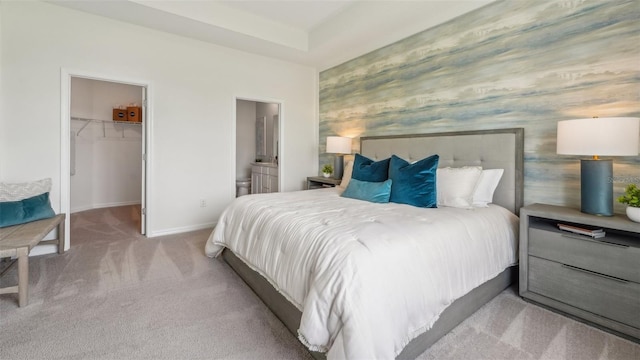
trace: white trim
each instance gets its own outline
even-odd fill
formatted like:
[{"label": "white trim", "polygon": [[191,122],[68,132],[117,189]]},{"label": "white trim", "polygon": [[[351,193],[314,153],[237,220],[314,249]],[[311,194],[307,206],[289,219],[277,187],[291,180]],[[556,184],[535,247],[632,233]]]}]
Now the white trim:
[{"label": "white trim", "polygon": [[320,130],[319,132],[320,126],[320,112],[319,110],[320,106],[319,104],[320,100],[319,95],[320,97],[319,90],[319,73],[317,70],[315,73],[314,95],[315,101],[314,106],[315,104],[314,115],[314,127],[316,130],[314,133],[315,148],[318,149],[315,151],[316,159],[315,164],[315,168],[312,174],[318,174],[320,169],[319,166],[319,158]]},{"label": "white trim", "polygon": [[[235,181],[236,183],[237,167],[237,124],[238,120],[237,109],[237,102],[240,98],[234,97],[232,104],[233,119],[231,129],[231,134],[232,144],[230,153],[231,159],[232,169],[230,173],[231,177],[230,180],[230,184],[232,184],[231,190],[228,190],[226,193],[234,194],[233,195],[232,199],[236,197],[236,190],[237,192]],[[251,187],[248,192],[251,193]],[[251,173],[249,176],[251,179]]]},{"label": "white trim", "polygon": [[74,208],[70,210],[70,213],[75,213],[84,211],[89,210],[114,207],[134,205],[139,205],[142,203],[139,201],[129,201],[125,202],[117,202],[109,203],[95,204],[79,207]]},{"label": "white trim", "polygon": [[186,226],[160,230],[151,232],[148,232],[148,237],[156,237],[184,233],[198,230],[207,229],[212,229],[216,226],[217,222],[216,220],[215,222],[193,225]]},{"label": "white trim", "polygon": [[36,245],[29,253],[28,257],[50,254],[57,254],[58,250],[57,245],[53,244],[43,244],[41,245]]},{"label": "white trim", "polygon": [[285,126],[283,119],[285,118],[284,113],[284,101],[279,101],[278,131],[278,146],[277,150],[278,156],[277,162],[278,166],[278,192],[284,192],[283,188],[282,183],[283,185],[284,164],[286,164],[286,156],[285,161],[281,161],[282,156],[282,149],[283,149],[282,145],[284,141],[283,130]]},{"label": "white trim", "polygon": [[154,199],[149,195],[153,194],[154,180],[152,169],[153,159],[153,148],[154,140],[153,131],[155,123],[152,121],[154,109],[153,106],[153,87],[151,81],[146,81],[146,104],[145,108],[146,112],[144,129],[146,134],[145,143],[145,175],[146,181],[144,198],[145,202],[145,209],[143,209],[146,223],[146,235],[153,231],[153,207]]},{"label": "white trim", "polygon": [[[153,154],[152,150],[153,138],[153,101],[152,82],[138,79],[126,78],[110,74],[104,74],[74,69],[63,68],[61,70],[61,96],[60,101],[61,105],[60,120],[61,124],[60,179],[60,212],[70,214],[70,153],[69,142],[70,120],[70,105],[71,95],[70,90],[71,78],[74,77],[119,83],[143,87],[147,88],[147,112],[145,128],[146,145],[146,149],[142,149],[147,156],[146,167],[146,178],[142,180],[146,182],[146,194],[144,194],[146,203],[146,219],[147,233],[151,232],[153,222],[152,215],[152,202],[151,197],[153,185],[152,182],[152,158]],[[65,250],[70,249],[70,216],[66,216],[65,223],[65,227],[69,230],[65,232]]]},{"label": "white trim", "polygon": [[[60,213],[69,214],[70,204],[70,120],[70,86],[71,76],[70,72],[61,67],[61,76],[60,80],[61,86],[61,111],[60,116],[61,128],[60,139],[61,137],[60,164]],[[65,216],[65,227],[68,231],[65,231],[64,248],[66,252],[70,247],[70,216]]]}]

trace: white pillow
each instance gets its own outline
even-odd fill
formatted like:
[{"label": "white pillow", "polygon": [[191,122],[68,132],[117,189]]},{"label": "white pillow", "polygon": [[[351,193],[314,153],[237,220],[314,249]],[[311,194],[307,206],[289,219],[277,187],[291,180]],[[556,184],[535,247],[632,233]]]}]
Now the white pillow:
[{"label": "white pillow", "polygon": [[483,170],[477,183],[476,188],[473,195],[473,206],[478,207],[488,207],[488,204],[493,202],[493,196],[496,189],[499,183],[504,172],[504,169],[486,169],[488,170]]},{"label": "white pillow", "polygon": [[52,191],[51,190],[51,178],[47,178],[42,180],[20,183],[8,183],[0,182],[0,201],[18,201]]},{"label": "white pillow", "polygon": [[353,161],[348,161],[345,166],[344,168],[342,180],[339,186],[340,187],[344,189],[347,187],[350,180],[352,176],[353,166]]},{"label": "white pillow", "polygon": [[482,167],[476,166],[468,166],[457,168],[438,168],[436,174],[437,202],[438,206],[445,206],[463,208],[472,208],[474,190],[482,172]]}]

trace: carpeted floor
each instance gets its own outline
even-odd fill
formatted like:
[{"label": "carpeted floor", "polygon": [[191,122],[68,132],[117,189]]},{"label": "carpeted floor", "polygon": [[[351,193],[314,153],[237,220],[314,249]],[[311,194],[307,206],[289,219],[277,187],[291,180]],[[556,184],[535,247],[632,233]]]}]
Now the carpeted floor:
[{"label": "carpeted floor", "polygon": [[[17,295],[0,295],[0,359],[312,359],[305,349],[225,263],[205,257],[203,249],[210,230],[149,239],[138,234],[139,212],[135,206],[86,211],[71,216],[72,249],[62,255],[47,255],[30,259],[30,304],[23,308],[17,308]],[[421,355],[421,359],[640,359],[640,345],[631,342],[522,301],[511,288],[501,294]],[[14,268],[0,279],[3,286],[17,281]]]}]

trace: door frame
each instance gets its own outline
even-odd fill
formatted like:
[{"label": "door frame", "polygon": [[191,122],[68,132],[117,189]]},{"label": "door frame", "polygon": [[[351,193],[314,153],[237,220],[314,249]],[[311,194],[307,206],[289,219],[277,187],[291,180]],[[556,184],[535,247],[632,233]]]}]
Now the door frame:
[{"label": "door frame", "polygon": [[277,99],[255,96],[242,96],[236,95],[233,99],[233,110],[232,141],[233,141],[231,154],[233,167],[232,176],[232,185],[234,197],[235,199],[236,185],[236,174],[237,172],[236,165],[237,129],[237,101],[240,100],[257,102],[274,104],[278,104],[278,144],[277,148],[278,154],[278,192],[282,192],[282,177],[284,166],[286,159],[282,161],[283,138],[284,120],[284,101]]},{"label": "door frame", "polygon": [[61,104],[60,122],[61,126],[60,141],[61,146],[60,163],[60,212],[67,214],[65,221],[65,250],[70,249],[70,197],[71,193],[70,184],[70,123],[71,81],[73,77],[139,86],[146,89],[146,104],[142,104],[145,114],[142,125],[142,143],[141,154],[143,163],[144,177],[140,186],[146,190],[141,193],[141,203],[144,208],[141,214],[145,219],[146,228],[145,237],[150,233],[149,229],[153,229],[152,212],[152,201],[147,194],[152,193],[152,168],[151,164],[153,144],[152,140],[153,128],[152,85],[150,81],[97,73],[84,70],[61,68]]}]

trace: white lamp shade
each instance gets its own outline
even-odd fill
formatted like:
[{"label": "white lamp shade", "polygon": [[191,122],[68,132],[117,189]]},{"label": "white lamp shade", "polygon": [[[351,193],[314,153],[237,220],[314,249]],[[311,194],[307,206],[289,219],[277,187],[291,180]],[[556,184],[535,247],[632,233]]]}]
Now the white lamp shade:
[{"label": "white lamp shade", "polygon": [[327,139],[326,152],[328,153],[347,154],[351,154],[352,139],[347,137],[333,136],[328,136]]},{"label": "white lamp shade", "polygon": [[557,153],[567,155],[630,156],[638,155],[640,134],[640,119],[629,117],[616,117],[614,118],[593,118],[559,121],[557,125]]}]

